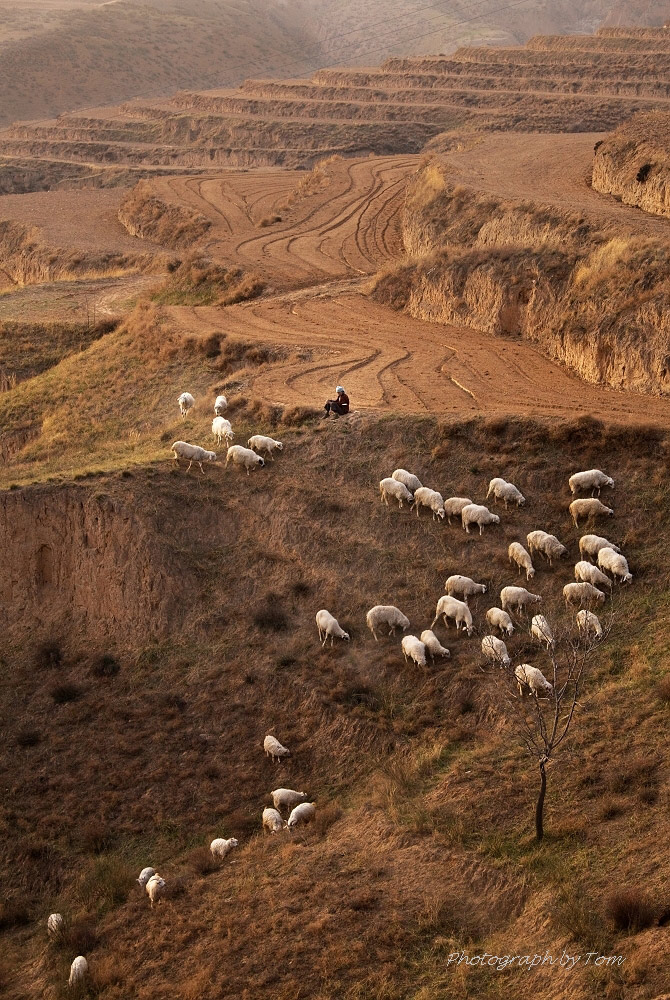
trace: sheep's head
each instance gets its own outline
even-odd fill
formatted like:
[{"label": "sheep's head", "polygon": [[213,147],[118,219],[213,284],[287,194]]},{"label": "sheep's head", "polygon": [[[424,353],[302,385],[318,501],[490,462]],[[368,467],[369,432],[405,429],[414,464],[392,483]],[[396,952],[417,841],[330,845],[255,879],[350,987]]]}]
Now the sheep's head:
[{"label": "sheep's head", "polygon": [[517,501],[517,505],[520,507],[525,505],[526,501],[525,497],[520,497]]},{"label": "sheep's head", "polygon": [[443,520],[445,517],[445,512],[444,508],[440,508],[437,512],[438,517]]},{"label": "sheep's head", "polygon": [[229,845],[232,849],[239,846],[239,841],[235,838],[231,838],[229,841]]},{"label": "sheep's head", "polygon": [[533,567],[530,567],[527,571],[527,578],[531,580],[534,576],[536,571]]},{"label": "sheep's head", "polygon": [[281,451],[283,450],[283,446],[282,442],[276,441],[275,442],[275,446],[277,450]]},{"label": "sheep's head", "polygon": [[262,457],[258,456],[257,457],[257,463],[260,467],[264,467],[265,463],[264,459]]},{"label": "sheep's head", "polygon": [[213,452],[207,452],[206,455],[206,460],[212,462],[216,461],[217,459],[217,454]]},{"label": "sheep's head", "polygon": [[343,631],[342,639],[348,641],[350,640],[350,637],[348,633],[344,632]]},{"label": "sheep's head", "polygon": [[631,583],[633,578],[631,573],[626,573],[623,577],[623,582],[626,583]]},{"label": "sheep's head", "polygon": [[492,523],[497,524],[501,523],[500,522],[500,518],[498,515],[494,514],[492,516]]}]

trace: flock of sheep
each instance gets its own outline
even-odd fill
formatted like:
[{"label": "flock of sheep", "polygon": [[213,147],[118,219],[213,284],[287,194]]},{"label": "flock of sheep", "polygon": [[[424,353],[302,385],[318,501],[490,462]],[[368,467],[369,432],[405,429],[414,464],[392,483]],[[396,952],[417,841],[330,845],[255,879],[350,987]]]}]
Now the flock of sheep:
[{"label": "flock of sheep", "polygon": [[[228,446],[225,466],[230,462],[245,468],[247,476],[253,468],[264,466],[265,462],[259,453],[266,453],[274,462],[274,451],[282,451],[283,443],[265,435],[254,435],[249,438],[246,448],[240,445],[232,445],[234,434],[230,421],[222,416],[228,405],[225,395],[220,395],[215,398],[214,407],[215,416],[212,423],[212,433],[218,444],[224,441]],[[217,453],[183,441],[177,441],[172,444],[171,452],[178,465],[180,459],[189,462],[187,472],[195,461],[201,471],[204,475],[203,462],[217,462]],[[182,392],[177,399],[181,415],[184,419],[195,404],[194,396],[187,392]]]}]

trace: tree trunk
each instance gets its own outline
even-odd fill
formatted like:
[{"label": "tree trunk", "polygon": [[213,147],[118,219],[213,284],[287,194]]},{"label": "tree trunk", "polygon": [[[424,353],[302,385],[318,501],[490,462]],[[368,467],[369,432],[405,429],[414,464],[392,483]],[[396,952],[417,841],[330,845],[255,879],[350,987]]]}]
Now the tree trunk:
[{"label": "tree trunk", "polygon": [[541,760],[539,765],[540,769],[541,780],[540,789],[536,805],[535,816],[535,821],[536,837],[539,842],[543,839],[543,818],[544,804],[546,792],[546,780],[545,761]]}]

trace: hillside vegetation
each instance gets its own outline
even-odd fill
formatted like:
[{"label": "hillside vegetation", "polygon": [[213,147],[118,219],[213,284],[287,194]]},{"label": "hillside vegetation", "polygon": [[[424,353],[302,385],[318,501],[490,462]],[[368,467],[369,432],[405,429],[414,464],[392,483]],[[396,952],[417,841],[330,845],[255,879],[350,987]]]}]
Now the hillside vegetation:
[{"label": "hillside vegetation", "polygon": [[611,194],[625,203],[634,205],[652,214],[670,217],[670,115],[660,112],[637,115],[599,143],[595,152],[592,183],[595,189],[605,194]]}]

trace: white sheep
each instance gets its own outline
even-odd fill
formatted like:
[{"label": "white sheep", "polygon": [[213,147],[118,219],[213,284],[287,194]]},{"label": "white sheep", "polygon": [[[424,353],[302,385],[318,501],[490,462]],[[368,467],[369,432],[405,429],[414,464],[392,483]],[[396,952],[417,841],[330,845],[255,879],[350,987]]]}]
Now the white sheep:
[{"label": "white sheep", "polygon": [[501,606],[504,611],[516,609],[520,611],[525,611],[526,605],[541,602],[543,597],[532,593],[522,587],[513,586],[509,586],[502,589],[500,593]]},{"label": "white sheep", "polygon": [[263,458],[258,455],[252,450],[239,445],[234,445],[228,448],[225,466],[232,460],[233,464],[245,467],[247,476],[249,475],[252,468],[260,467],[264,467],[265,463]]},{"label": "white sheep", "polygon": [[531,622],[530,635],[539,642],[545,645],[547,649],[555,649],[555,640],[549,623],[544,615],[537,615],[532,618]]},{"label": "white sheep", "polygon": [[391,478],[403,484],[409,491],[413,493],[422,487],[422,484],[418,477],[404,469],[396,469],[392,474]]},{"label": "white sheep", "polygon": [[316,815],[316,808],[315,803],[304,802],[294,807],[290,814],[287,825],[288,829],[292,830],[301,825],[306,825],[313,821]]},{"label": "white sheep", "polygon": [[59,936],[63,931],[65,924],[63,916],[59,913],[53,913],[49,915],[47,922],[47,930],[49,935],[53,937]]},{"label": "white sheep", "polygon": [[589,519],[604,516],[614,516],[614,510],[604,505],[596,498],[586,498],[574,500],[570,503],[569,508],[570,513],[576,528],[579,528],[579,519],[582,517]]},{"label": "white sheep", "polygon": [[500,608],[494,607],[487,611],[486,615],[486,619],[490,626],[499,630],[500,632],[511,636],[514,630],[514,625],[508,613]]},{"label": "white sheep", "polygon": [[426,648],[426,650],[432,662],[436,656],[446,657],[450,657],[450,652],[447,648],[442,646],[439,640],[432,630],[426,629],[420,634],[420,639]]},{"label": "white sheep", "polygon": [[419,506],[427,506],[432,512],[433,519],[439,518],[444,520],[445,514],[443,498],[440,493],[424,486],[418,488],[414,493],[413,502],[418,518],[419,514]]},{"label": "white sheep", "polygon": [[485,525],[500,523],[500,517],[492,512],[484,505],[470,504],[462,508],[461,515],[462,524],[466,532],[469,533],[470,524],[477,524],[479,527],[479,533],[481,537]]},{"label": "white sheep", "polygon": [[350,637],[340,626],[334,616],[326,609],[322,609],[316,613],[316,623],[319,635],[319,639],[322,640],[322,646],[325,646],[328,637],[330,636],[332,648],[334,641],[334,636],[349,641]]},{"label": "white sheep", "polygon": [[155,869],[151,867],[145,867],[141,872],[137,880],[138,884],[143,888],[145,888],[147,883],[151,877],[155,874]]},{"label": "white sheep", "polygon": [[511,662],[505,642],[493,635],[483,637],[481,645],[482,652],[486,660],[504,667],[509,667]]},{"label": "white sheep", "polygon": [[413,500],[413,496],[409,489],[401,482],[391,478],[385,478],[380,481],[379,486],[381,501],[385,503],[389,507],[389,496],[398,500],[400,509],[403,507],[403,502],[407,502],[411,506]]},{"label": "white sheep", "polygon": [[225,838],[215,838],[210,845],[210,849],[212,856],[216,859],[223,860],[232,849],[238,846],[238,840],[235,838],[223,839]]},{"label": "white sheep", "polygon": [[179,459],[188,460],[189,464],[186,471],[189,472],[194,461],[199,466],[202,474],[204,475],[203,462],[212,462],[216,461],[217,457],[216,453],[204,449],[198,446],[192,445],[183,441],[177,441],[172,444],[171,452],[176,463],[179,464]]},{"label": "white sheep", "polygon": [[145,889],[150,899],[150,902],[152,909],[155,903],[159,902],[164,892],[167,882],[156,872],[148,881],[145,887]]},{"label": "white sheep", "polygon": [[214,411],[216,416],[221,416],[223,412],[227,409],[228,405],[225,395],[218,395],[215,400],[214,405]]},{"label": "white sheep", "polygon": [[248,439],[247,446],[257,452],[264,452],[269,455],[271,461],[275,461],[273,455],[275,451],[283,451],[283,443],[268,436],[260,435],[254,435]]},{"label": "white sheep", "polygon": [[591,559],[596,559],[601,548],[609,547],[616,552],[620,552],[620,548],[606,538],[592,534],[588,534],[581,537],[579,543],[580,554],[583,558],[588,555]]},{"label": "white sheep", "polygon": [[445,595],[438,600],[436,610],[436,614],[431,626],[432,629],[441,617],[443,619],[445,627],[449,627],[449,618],[454,618],[458,632],[463,625],[467,632],[469,638],[473,630],[473,624],[472,615],[467,604],[448,595]]},{"label": "white sheep", "polygon": [[457,595],[467,603],[469,597],[487,593],[487,589],[486,585],[477,583],[470,578],[460,575],[453,575],[448,578],[445,583],[445,591],[450,596],[455,596]]},{"label": "white sheep", "polygon": [[224,440],[228,448],[231,444],[235,437],[230,421],[220,416],[216,416],[212,422],[212,433],[220,445]]},{"label": "white sheep", "polygon": [[532,579],[536,572],[533,566],[531,556],[523,546],[518,542],[512,542],[508,548],[508,561],[517,565],[519,574],[525,568],[527,580]]},{"label": "white sheep", "polygon": [[567,548],[553,535],[541,530],[534,530],[527,535],[527,543],[531,554],[536,551],[543,555],[548,561],[550,566],[554,565],[552,560],[561,558],[567,554]]},{"label": "white sheep", "polygon": [[395,635],[395,629],[399,627],[404,632],[408,628],[410,623],[408,618],[395,606],[375,606],[366,613],[366,623],[376,641],[378,641],[376,631],[380,626],[385,626],[389,628],[388,635]]},{"label": "white sheep", "polygon": [[402,638],[401,646],[405,662],[410,659],[418,666],[426,668],[426,648],[423,642],[413,635],[407,635]]},{"label": "white sheep", "polygon": [[503,499],[505,506],[506,510],[510,502],[516,503],[519,507],[525,505],[525,498],[514,484],[507,482],[501,478],[495,478],[490,481],[488,491],[486,497],[487,501],[492,493],[495,499]]},{"label": "white sheep", "polygon": [[285,747],[272,735],[267,735],[264,740],[264,749],[266,756],[270,756],[273,762],[278,761],[284,757],[290,756],[290,751]]},{"label": "white sheep", "polygon": [[184,392],[179,395],[177,400],[182,418],[185,418],[188,412],[195,404],[195,399],[189,392]]},{"label": "white sheep", "polygon": [[267,830],[272,834],[280,831],[286,827],[286,824],[278,810],[270,807],[265,807],[262,814],[263,834]]},{"label": "white sheep", "polygon": [[285,809],[289,811],[296,805],[301,803],[307,800],[307,793],[284,788],[279,788],[271,792],[271,795],[275,810],[280,812]]},{"label": "white sheep", "polygon": [[570,583],[564,586],[563,591],[564,598],[567,606],[571,605],[581,607],[587,606],[597,603],[604,603],[606,595],[586,581],[579,583]]},{"label": "white sheep", "polygon": [[595,494],[599,495],[602,487],[606,486],[614,488],[614,480],[598,469],[594,469],[573,474],[569,480],[569,486],[572,494],[575,495],[580,491],[591,490],[593,495]]},{"label": "white sheep", "polygon": [[472,500],[464,497],[451,497],[444,501],[444,509],[449,525],[453,516],[460,519],[463,508],[472,504]]},{"label": "white sheep", "polygon": [[603,637],[603,630],[599,619],[595,614],[587,610],[580,610],[576,617],[577,624],[579,633],[592,640],[599,639]]},{"label": "white sheep", "polygon": [[610,573],[617,579],[624,583],[631,583],[633,578],[630,572],[626,558],[620,553],[608,547],[602,547],[598,553],[598,566]]},{"label": "white sheep", "polygon": [[83,982],[88,972],[88,962],[84,956],[78,955],[80,956],[75,957],[71,964],[68,985],[71,987]]},{"label": "white sheep", "polygon": [[575,564],[574,574],[576,582],[587,582],[595,586],[611,588],[612,584],[609,578],[594,565],[590,562],[586,561],[580,561]]},{"label": "white sheep", "polygon": [[520,694],[524,697],[527,693],[531,693],[537,697],[543,695],[549,697],[553,691],[553,685],[547,680],[539,669],[529,664],[525,663],[518,665],[515,669],[515,676],[517,680]]}]

